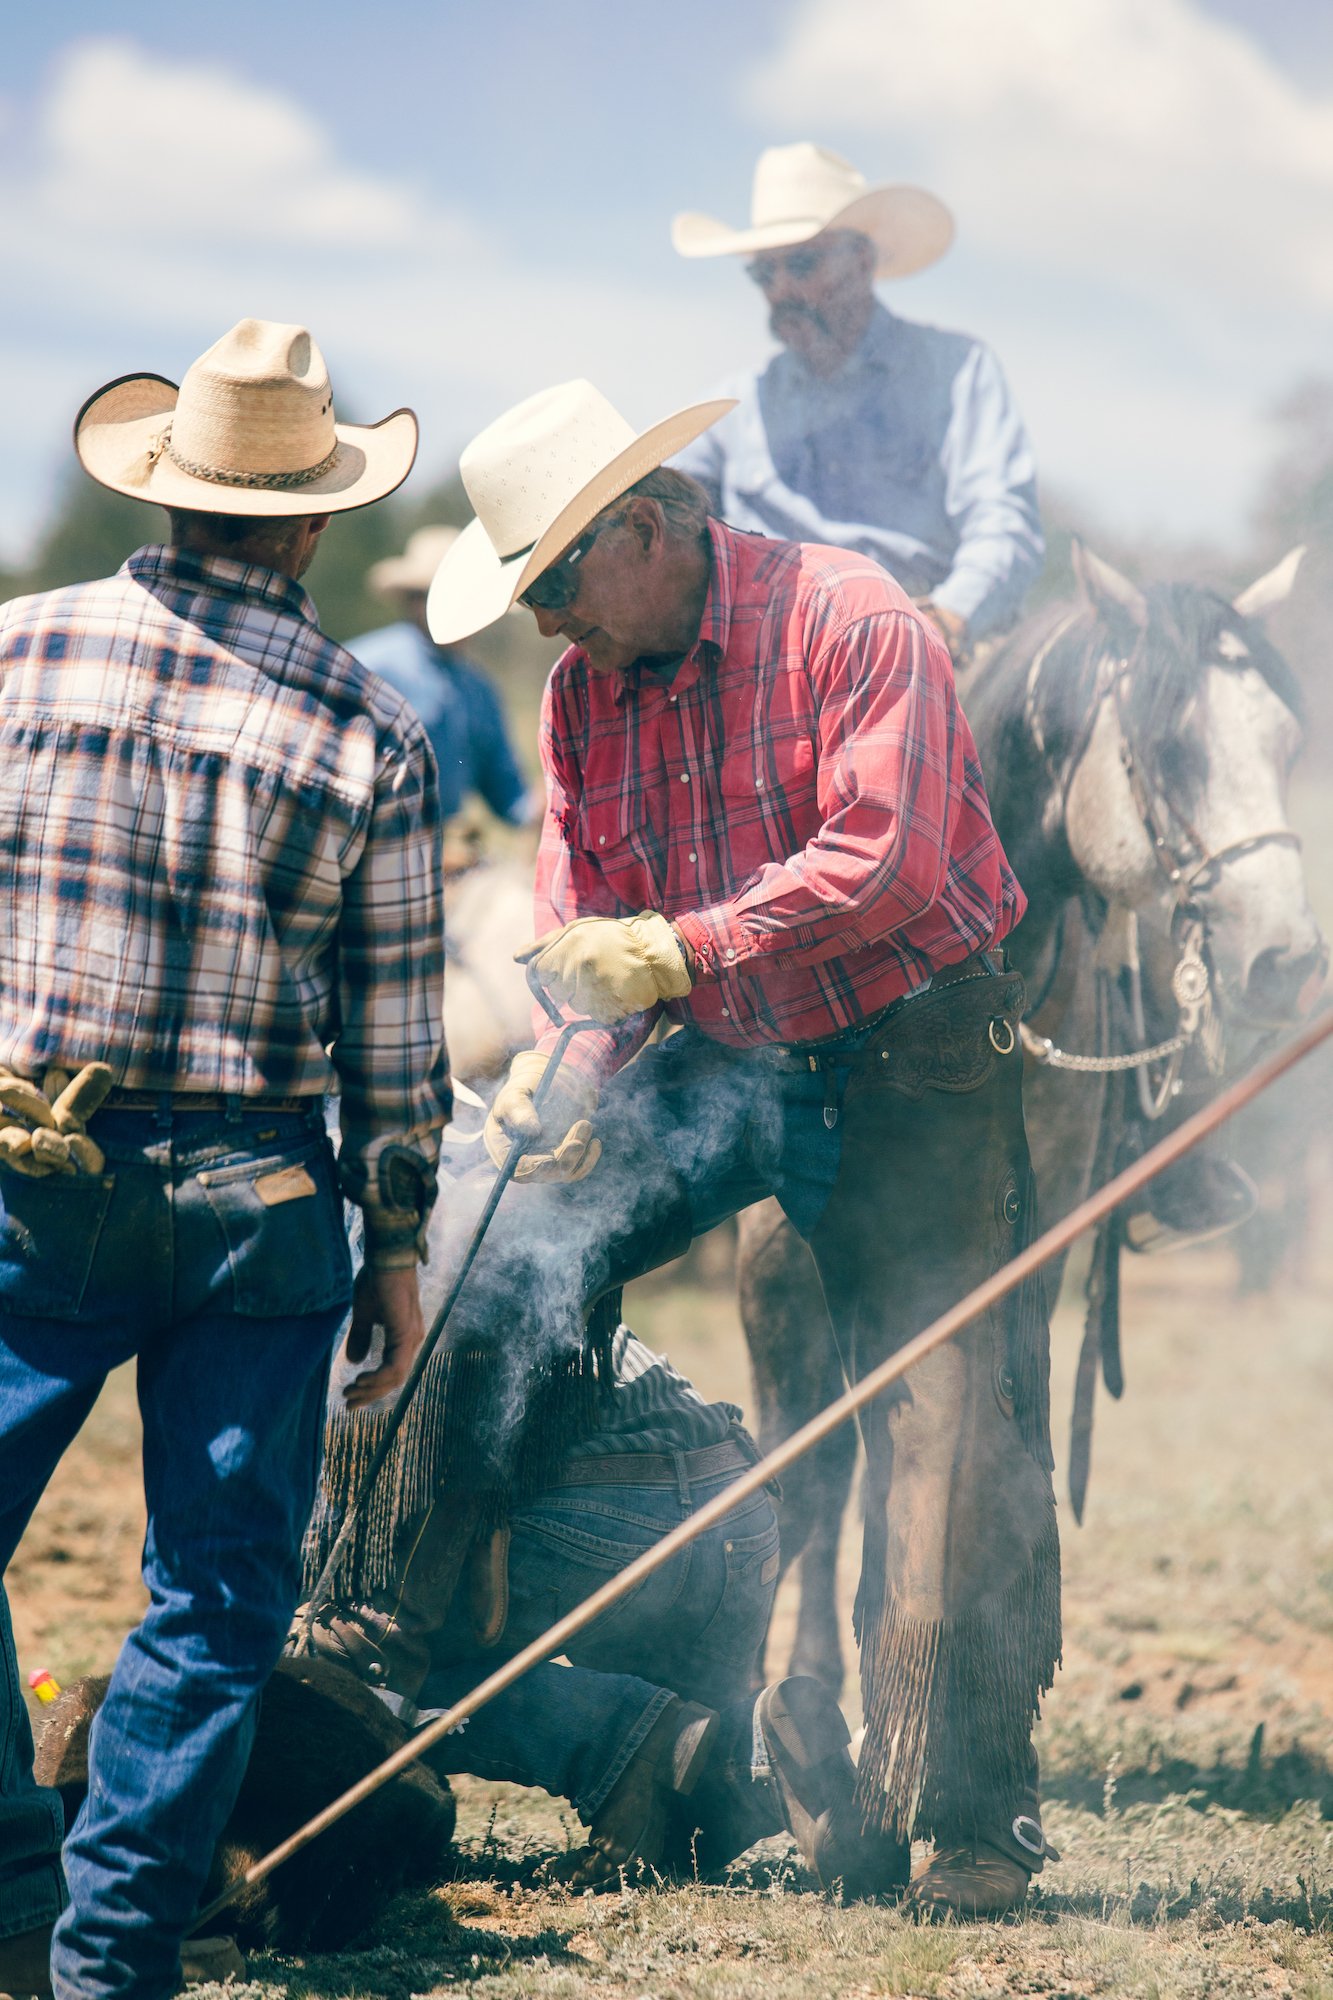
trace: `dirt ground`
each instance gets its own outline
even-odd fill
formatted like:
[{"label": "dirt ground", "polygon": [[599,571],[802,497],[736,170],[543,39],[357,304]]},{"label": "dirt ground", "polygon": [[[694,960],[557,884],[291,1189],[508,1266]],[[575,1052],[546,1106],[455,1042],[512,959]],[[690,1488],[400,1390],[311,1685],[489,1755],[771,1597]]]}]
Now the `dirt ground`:
[{"label": "dirt ground", "polygon": [[[1130,1262],[1126,1274],[1126,1399],[1099,1405],[1090,1500],[1083,1529],[1065,1514],[1066,1657],[1040,1733],[1048,1829],[1064,1857],[1042,1877],[1024,1916],[1000,1925],[919,1929],[890,1907],[844,1906],[812,1889],[786,1843],[757,1851],[725,1887],[650,1888],[576,1900],[541,1886],[540,1861],[581,1837],[570,1810],[542,1795],[468,1782],[461,1785],[458,1875],[430,1895],[399,1901],[358,1951],[302,1963],[260,1958],[234,2000],[474,1993],[482,2000],[645,2000],[917,1995],[973,2000],[1005,1995],[1267,1996],[1333,2000],[1333,1240],[1333,1199],[1324,1188],[1303,1276],[1260,1298],[1237,1297],[1235,1260],[1225,1250]],[[141,1601],[136,1562],[142,1526],[133,1384],[116,1376],[41,1506],[9,1577],[22,1669],[47,1666],[63,1681],[109,1664]],[[635,1287],[628,1316],[648,1341],[667,1347],[707,1393],[750,1401],[732,1297],[724,1286],[661,1280]],[[1062,1467],[1079,1308],[1070,1286],[1055,1326],[1055,1431]],[[770,1663],[780,1668],[792,1628],[792,1595],[783,1588]],[[846,1531],[840,1585],[849,1605],[856,1572],[855,1533]]]}]

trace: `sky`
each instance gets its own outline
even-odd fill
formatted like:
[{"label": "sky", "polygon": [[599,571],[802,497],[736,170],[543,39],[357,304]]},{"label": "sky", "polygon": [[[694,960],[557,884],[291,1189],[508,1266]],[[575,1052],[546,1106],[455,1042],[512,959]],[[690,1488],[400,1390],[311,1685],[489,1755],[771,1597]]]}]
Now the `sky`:
[{"label": "sky", "polygon": [[1239,544],[1275,442],[1273,407],[1303,377],[1333,374],[1333,8],[1324,0],[673,0],[669,8],[605,0],[290,5],[290,0],[229,0],[225,10],[139,0],[133,9],[68,0],[8,14],[0,99],[0,246],[6,273],[0,352],[0,563],[22,561],[54,504],[76,408],[101,382],[140,368],[174,378],[244,314],[308,324],[327,355],[341,413],[369,421],[406,402],[421,414],[420,483],[445,475],[469,437],[521,396],[581,374],[643,426],[768,352],[761,302],[735,260],[684,262],[670,249],[669,217],[683,207],[745,221],[754,161],[762,146],[806,137],[839,150],[874,182],[915,181],[946,199],[958,220],[956,245],[938,266],[883,290],[895,312],[976,333],[995,347],[1028,421],[1043,477],[1122,534]]}]

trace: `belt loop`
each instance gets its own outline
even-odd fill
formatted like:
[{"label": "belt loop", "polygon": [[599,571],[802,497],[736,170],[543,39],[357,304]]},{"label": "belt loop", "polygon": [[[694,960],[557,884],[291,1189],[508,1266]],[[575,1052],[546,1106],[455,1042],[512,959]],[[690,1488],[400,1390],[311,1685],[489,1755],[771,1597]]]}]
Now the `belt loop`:
[{"label": "belt loop", "polygon": [[227,1126],[239,1125],[242,1121],[244,1104],[244,1100],[240,1095],[231,1093],[224,1093],[224,1116]]},{"label": "belt loop", "polygon": [[678,1496],[682,1514],[689,1515],[693,1510],[693,1502],[687,1456],[685,1452],[675,1448],[671,1454],[676,1473]]},{"label": "belt loop", "polygon": [[834,1130],[838,1124],[839,1114],[836,1065],[832,1059],[825,1058],[822,1065],[824,1077],[823,1110],[823,1121],[827,1129]]},{"label": "belt loop", "polygon": [[164,1138],[170,1134],[172,1127],[173,1105],[171,1092],[164,1091],[156,1094],[156,1102],[153,1115],[157,1132]]}]

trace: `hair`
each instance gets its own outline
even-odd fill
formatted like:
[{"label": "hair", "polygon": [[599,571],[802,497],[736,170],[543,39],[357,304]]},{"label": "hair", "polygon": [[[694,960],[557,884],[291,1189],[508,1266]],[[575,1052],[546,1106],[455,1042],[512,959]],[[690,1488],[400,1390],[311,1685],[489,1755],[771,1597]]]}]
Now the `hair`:
[{"label": "hair", "polygon": [[698,483],[683,473],[666,466],[656,468],[627,489],[605,512],[617,511],[620,519],[635,499],[650,499],[660,507],[670,533],[682,541],[701,542],[705,536],[707,523],[711,511],[708,495]]},{"label": "hair", "polygon": [[261,559],[285,556],[306,516],[249,516],[167,508],[172,542],[177,547],[198,552],[232,553],[243,548]]}]

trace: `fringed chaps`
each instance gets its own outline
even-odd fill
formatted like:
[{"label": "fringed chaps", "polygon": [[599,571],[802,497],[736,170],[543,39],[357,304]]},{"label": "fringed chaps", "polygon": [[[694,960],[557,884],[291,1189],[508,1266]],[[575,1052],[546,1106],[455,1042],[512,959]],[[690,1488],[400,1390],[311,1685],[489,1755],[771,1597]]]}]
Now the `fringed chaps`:
[{"label": "fringed chaps", "polygon": [[[375,1488],[365,1498],[331,1584],[334,1600],[357,1605],[393,1588],[426,1514],[447,1512],[453,1558],[433,1579],[437,1602],[445,1609],[475,1541],[504,1524],[512,1508],[549,1483],[572,1443],[597,1425],[602,1386],[612,1380],[611,1345],[622,1307],[617,1290],[598,1300],[587,1316],[584,1343],[578,1351],[519,1362],[508,1328],[498,1327],[492,1341],[449,1348],[447,1334],[424,1372]],[[326,1425],[323,1479],[304,1550],[307,1591],[321,1572],[345,1514],[361,1494],[367,1468],[391,1418],[388,1410],[349,1412],[335,1405]]]},{"label": "fringed chaps", "polygon": [[[965,1839],[1009,1826],[1015,1812],[1033,1809],[1031,1730],[1060,1654],[1060,1571],[1049,1433],[1048,1336],[1044,1291],[1038,1277],[922,1362],[865,1413],[866,1533],[857,1622],[866,1731],[857,1787],[867,1826],[895,1838]],[[863,1374],[1016,1253],[1036,1233],[1036,1203],[1022,1119],[1020,1054],[1003,1052],[1022,1005],[1021,980],[1007,975],[949,985],[906,1008],[864,1054],[848,1088],[841,1178],[812,1242],[834,1325],[850,1373]]]}]

